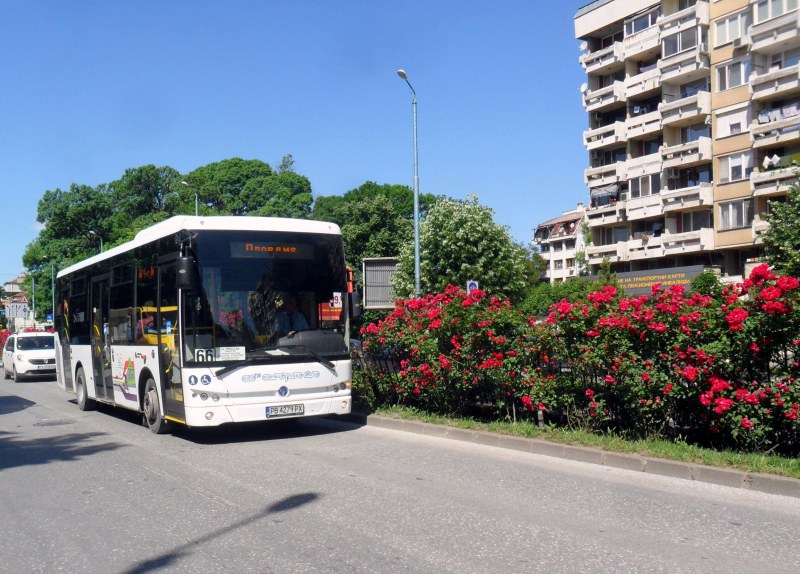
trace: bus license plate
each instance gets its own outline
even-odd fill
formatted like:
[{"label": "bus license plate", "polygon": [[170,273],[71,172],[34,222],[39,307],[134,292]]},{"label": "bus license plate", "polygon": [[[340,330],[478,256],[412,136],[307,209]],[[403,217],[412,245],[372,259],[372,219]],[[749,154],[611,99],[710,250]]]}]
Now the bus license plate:
[{"label": "bus license plate", "polygon": [[304,414],[304,405],[300,404],[293,405],[282,405],[270,407],[266,407],[266,418],[274,418],[284,416],[300,415]]}]

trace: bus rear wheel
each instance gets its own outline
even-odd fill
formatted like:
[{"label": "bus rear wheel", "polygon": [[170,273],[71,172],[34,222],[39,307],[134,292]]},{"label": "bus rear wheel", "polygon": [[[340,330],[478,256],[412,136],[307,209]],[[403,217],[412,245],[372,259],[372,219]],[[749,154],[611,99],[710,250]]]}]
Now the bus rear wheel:
[{"label": "bus rear wheel", "polygon": [[77,371],[75,381],[75,387],[78,407],[82,411],[90,411],[95,409],[95,401],[89,398],[87,393],[86,380],[85,374],[83,368],[79,368]]},{"label": "bus rear wheel", "polygon": [[143,400],[143,422],[154,434],[162,434],[167,432],[167,423],[162,416],[160,412],[160,404],[157,387],[154,380],[151,378],[146,382]]}]

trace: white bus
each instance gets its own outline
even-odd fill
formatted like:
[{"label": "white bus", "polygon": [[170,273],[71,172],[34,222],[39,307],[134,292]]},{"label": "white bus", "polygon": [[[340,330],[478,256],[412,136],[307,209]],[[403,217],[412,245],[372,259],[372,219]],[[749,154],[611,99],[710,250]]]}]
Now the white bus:
[{"label": "white bus", "polygon": [[99,402],[141,412],[145,424],[155,433],[163,433],[176,424],[194,427],[279,418],[351,413],[352,374],[349,347],[349,319],[358,311],[357,294],[350,293],[340,229],[332,223],[277,218],[177,216],[139,232],[134,239],[60,271],[57,282],[56,338],[57,378],[60,388],[76,394],[80,410],[90,410]]}]

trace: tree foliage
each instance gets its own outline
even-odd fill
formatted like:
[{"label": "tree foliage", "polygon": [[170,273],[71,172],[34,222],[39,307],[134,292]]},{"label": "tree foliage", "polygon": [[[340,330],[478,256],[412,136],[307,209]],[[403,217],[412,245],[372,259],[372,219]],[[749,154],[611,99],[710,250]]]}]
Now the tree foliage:
[{"label": "tree foliage", "polygon": [[[523,246],[513,241],[506,228],[494,222],[492,209],[478,204],[477,197],[473,196],[468,200],[439,199],[430,209],[425,220],[420,224],[420,282],[423,293],[443,292],[449,284],[465,285],[468,280],[477,280],[482,290],[493,296],[506,296],[513,300],[520,300],[526,288],[527,252]],[[414,242],[406,242],[401,249],[398,270],[393,277],[393,286],[398,296],[409,297],[414,294]]]},{"label": "tree foliage", "polygon": [[58,188],[44,193],[38,205],[37,220],[42,226],[40,233],[26,248],[22,261],[29,274],[25,288],[30,294],[32,280],[36,283],[37,316],[39,320],[50,310],[52,273],[99,251],[101,243],[107,249],[133,238],[138,231],[175,215],[194,213],[196,192],[201,215],[251,215],[305,218],[311,214],[312,195],[311,184],[307,178],[294,172],[292,156],[286,155],[275,172],[267,163],[257,160],[229,159],[203,166],[184,176],[172,167],[148,165],[127,169],[118,180],[96,186],[73,184],[66,190]]},{"label": "tree foliage", "polygon": [[796,183],[788,191],[785,201],[770,201],[770,213],[766,216],[770,227],[762,234],[765,258],[770,265],[783,274],[795,277],[800,277],[800,223],[800,184]]}]

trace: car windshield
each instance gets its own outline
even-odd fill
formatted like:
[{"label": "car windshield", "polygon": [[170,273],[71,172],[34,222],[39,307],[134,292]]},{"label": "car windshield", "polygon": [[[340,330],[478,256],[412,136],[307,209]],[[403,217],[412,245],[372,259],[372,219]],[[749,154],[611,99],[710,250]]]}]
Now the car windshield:
[{"label": "car windshield", "polygon": [[54,335],[47,335],[45,336],[39,336],[19,337],[17,343],[17,349],[21,351],[31,350],[54,349]]},{"label": "car windshield", "polygon": [[194,239],[201,289],[184,293],[183,348],[186,362],[222,362],[239,361],[283,347],[292,349],[295,355],[301,347],[311,353],[328,355],[348,353],[344,336],[345,318],[343,299],[346,289],[343,255],[340,236],[295,233],[202,232]]}]

